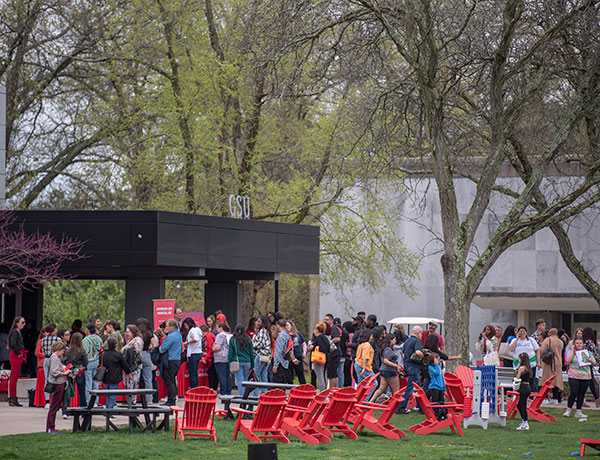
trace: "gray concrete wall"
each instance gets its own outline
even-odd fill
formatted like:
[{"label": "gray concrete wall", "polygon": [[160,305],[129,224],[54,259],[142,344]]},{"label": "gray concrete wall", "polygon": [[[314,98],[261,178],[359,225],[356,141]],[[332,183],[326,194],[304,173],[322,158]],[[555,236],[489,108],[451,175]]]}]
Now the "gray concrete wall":
[{"label": "gray concrete wall", "polygon": [[[439,200],[435,181],[408,179],[405,184],[407,192],[390,197],[396,204],[397,214],[391,217],[396,223],[398,236],[402,238],[410,249],[424,256],[419,270],[420,278],[417,282],[418,295],[411,299],[395,285],[392,276],[388,277],[388,285],[383,291],[372,294],[364,289],[357,288],[343,293],[335,292],[325,285],[321,289],[320,310],[321,316],[329,312],[347,319],[353,311],[363,310],[377,315],[380,323],[397,316],[421,316],[444,317],[444,301],[442,272],[440,263],[441,249],[441,225]],[[587,293],[563,262],[553,235],[549,230],[543,230],[506,251],[492,268],[479,287],[479,292],[538,293]],[[568,230],[576,254],[590,270],[595,279],[600,279],[600,222],[596,218],[597,211],[591,210],[570,222]],[[513,310],[484,310],[472,303],[470,333],[474,353],[474,339],[487,323],[504,327],[510,324],[517,325],[517,313]],[[496,215],[504,215],[510,205],[504,197],[495,195],[477,233],[475,241],[476,251],[483,252],[498,224]],[[475,185],[467,179],[456,179],[455,183],[461,219],[465,217],[476,191]],[[516,185],[516,179],[502,179],[504,185]],[[529,322],[533,322],[542,312],[531,312]]]}]

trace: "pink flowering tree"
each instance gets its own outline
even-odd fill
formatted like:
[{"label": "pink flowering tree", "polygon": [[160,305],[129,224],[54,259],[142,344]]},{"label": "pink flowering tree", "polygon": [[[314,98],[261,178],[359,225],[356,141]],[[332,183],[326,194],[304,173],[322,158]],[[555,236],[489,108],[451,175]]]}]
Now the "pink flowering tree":
[{"label": "pink flowering tree", "polygon": [[23,224],[16,226],[16,216],[12,211],[0,210],[0,279],[8,290],[25,289],[34,289],[42,286],[43,282],[70,278],[71,277],[60,272],[61,264],[66,261],[73,261],[85,257],[80,253],[84,243],[64,235],[60,241],[49,234],[41,234],[40,232],[28,233],[24,231]]}]

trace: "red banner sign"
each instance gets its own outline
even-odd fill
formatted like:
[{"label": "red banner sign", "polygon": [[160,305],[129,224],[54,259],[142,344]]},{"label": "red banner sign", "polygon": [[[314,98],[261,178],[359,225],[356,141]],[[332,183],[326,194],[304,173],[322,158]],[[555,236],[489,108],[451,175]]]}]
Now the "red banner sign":
[{"label": "red banner sign", "polygon": [[157,329],[162,322],[172,318],[174,318],[175,308],[175,299],[153,299],[154,313],[154,329]]}]

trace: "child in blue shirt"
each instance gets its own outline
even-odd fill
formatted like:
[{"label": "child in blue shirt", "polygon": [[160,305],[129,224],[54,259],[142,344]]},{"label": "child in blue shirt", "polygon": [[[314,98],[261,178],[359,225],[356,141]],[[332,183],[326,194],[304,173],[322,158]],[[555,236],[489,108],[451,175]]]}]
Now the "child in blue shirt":
[{"label": "child in blue shirt", "polygon": [[[440,356],[436,353],[431,353],[428,358],[428,369],[430,377],[429,390],[428,392],[429,396],[429,400],[434,404],[432,405],[444,404],[444,393],[446,389],[441,367],[440,364]],[[433,408],[438,420],[443,420],[447,419],[447,410],[443,408]]]}]

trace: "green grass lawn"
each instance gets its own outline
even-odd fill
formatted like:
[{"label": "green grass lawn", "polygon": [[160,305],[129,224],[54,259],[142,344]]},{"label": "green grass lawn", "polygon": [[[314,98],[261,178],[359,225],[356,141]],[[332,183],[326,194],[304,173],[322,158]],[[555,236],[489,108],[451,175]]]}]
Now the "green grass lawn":
[{"label": "green grass lawn", "polygon": [[[582,423],[573,418],[566,419],[557,411],[549,411],[557,416],[557,422],[551,423],[530,422],[530,432],[519,432],[514,430],[521,421],[509,421],[506,428],[491,425],[487,431],[475,426],[466,429],[464,438],[451,434],[449,429],[426,436],[418,436],[409,432],[407,438],[396,441],[389,440],[369,432],[363,432],[357,441],[337,435],[331,444],[311,446],[291,438],[291,445],[278,444],[278,455],[280,460],[309,460],[322,459],[341,460],[406,459],[410,458],[433,459],[483,459],[522,458],[523,453],[532,452],[524,458],[537,459],[549,459],[568,458],[571,452],[580,450],[579,438],[600,438],[600,413],[589,412],[588,422]],[[233,422],[219,419],[216,423],[218,442],[215,446],[210,440],[189,438],[184,442],[173,440],[173,433],[130,433],[126,431],[107,433],[99,429],[86,433],[65,433],[59,436],[40,434],[5,436],[0,438],[0,459],[52,460],[125,459],[195,459],[226,460],[247,458],[247,440],[242,436],[233,442]],[[422,417],[417,414],[394,416],[391,423],[405,431],[412,425],[421,421]],[[586,457],[596,457],[598,452],[589,448]]]}]

